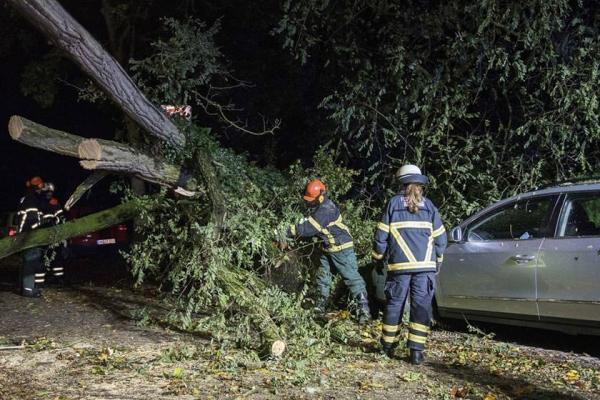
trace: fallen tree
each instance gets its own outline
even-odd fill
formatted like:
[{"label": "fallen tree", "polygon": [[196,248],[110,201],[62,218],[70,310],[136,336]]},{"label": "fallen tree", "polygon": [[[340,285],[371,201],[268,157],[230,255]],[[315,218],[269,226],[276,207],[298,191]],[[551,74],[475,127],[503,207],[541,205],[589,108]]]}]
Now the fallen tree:
[{"label": "fallen tree", "polygon": [[106,210],[102,211],[62,224],[50,227],[37,229],[35,230],[0,239],[0,259],[27,249],[55,244],[73,237],[84,235],[84,234],[106,228],[131,219],[139,213],[139,207],[135,202],[131,201]]},{"label": "fallen tree", "polygon": [[[187,219],[175,214],[166,224],[174,227],[178,223],[195,229],[193,235],[202,235],[202,246],[219,248],[222,232],[226,223],[227,207],[221,184],[211,156],[205,147],[195,144],[191,157],[183,158],[187,166],[175,166],[156,156],[147,154],[132,146],[103,139],[87,139],[38,124],[18,116],[13,116],[9,123],[9,131],[12,138],[24,144],[68,156],[79,158],[82,167],[96,171],[115,172],[136,176],[144,180],[172,188],[183,187],[184,191],[196,190],[200,186],[207,195],[210,206],[210,218],[202,220],[203,208],[187,214]],[[53,43],[61,49],[87,73],[131,119],[135,121],[150,135],[183,152],[186,145],[185,135],[156,107],[150,103],[122,68],[81,25],[76,22],[56,0],[8,0],[12,5]],[[261,348],[267,355],[280,355],[286,348],[279,329],[263,297],[269,288],[254,273],[226,263],[215,278],[220,288],[203,296],[217,303],[225,293],[239,312],[248,316],[262,342]],[[144,205],[132,202],[55,227],[37,230],[0,241],[0,257],[33,247],[45,246],[135,217],[140,218],[140,213],[150,213],[161,205],[150,200]],[[194,263],[210,262],[210,255],[199,254]],[[174,262],[172,253],[162,251],[161,255]],[[190,293],[189,285],[181,288],[182,293]],[[82,187],[92,186],[96,177]],[[192,249],[185,247],[185,252],[190,253]],[[228,249],[226,253],[229,258],[232,254]],[[156,261],[149,258],[146,262]],[[81,189],[74,197],[80,195]]]},{"label": "fallen tree", "polygon": [[188,191],[194,191],[198,189],[197,181],[182,167],[171,164],[138,150],[132,146],[113,141],[101,139],[87,139],[65,132],[47,127],[29,120],[23,117],[14,115],[9,120],[8,130],[12,139],[29,146],[80,159],[80,163],[83,168],[90,170],[99,170],[129,174],[150,182],[169,187],[182,187]]}]

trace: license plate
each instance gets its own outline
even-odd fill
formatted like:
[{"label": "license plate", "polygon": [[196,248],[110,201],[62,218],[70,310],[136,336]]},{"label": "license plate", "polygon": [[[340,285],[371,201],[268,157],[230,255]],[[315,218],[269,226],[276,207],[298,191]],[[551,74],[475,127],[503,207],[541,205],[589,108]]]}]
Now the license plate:
[{"label": "license plate", "polygon": [[97,244],[99,245],[114,244],[116,243],[116,239],[112,238],[108,239],[105,239],[97,240]]}]

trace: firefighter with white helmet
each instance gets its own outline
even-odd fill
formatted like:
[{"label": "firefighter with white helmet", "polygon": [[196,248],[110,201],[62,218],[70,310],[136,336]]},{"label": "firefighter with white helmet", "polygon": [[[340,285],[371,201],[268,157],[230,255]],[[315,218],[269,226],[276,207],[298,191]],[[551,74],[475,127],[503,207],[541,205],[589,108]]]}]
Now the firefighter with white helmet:
[{"label": "firefighter with white helmet", "polygon": [[410,351],[410,363],[419,364],[423,361],[423,351],[430,329],[432,314],[432,303],[435,287],[435,273],[441,264],[447,241],[444,227],[438,211],[432,202],[423,195],[424,188],[428,183],[428,178],[422,174],[420,169],[414,165],[404,165],[397,174],[401,187],[400,192],[389,201],[376,231],[372,256],[378,262],[387,261],[388,272],[385,287],[386,304],[384,312],[381,343],[386,354],[391,356],[399,340],[399,327],[407,297],[410,291],[410,319],[407,345]]}]

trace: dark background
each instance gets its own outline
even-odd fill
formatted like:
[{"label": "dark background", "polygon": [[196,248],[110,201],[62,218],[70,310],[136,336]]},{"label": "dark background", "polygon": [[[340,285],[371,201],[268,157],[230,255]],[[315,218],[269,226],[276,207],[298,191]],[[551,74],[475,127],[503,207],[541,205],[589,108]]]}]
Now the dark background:
[{"label": "dark background", "polygon": [[[231,98],[241,110],[240,120],[248,120],[251,128],[259,129],[258,115],[282,119],[282,127],[275,135],[253,136],[229,129],[223,130],[217,121],[195,109],[200,125],[212,127],[222,144],[244,153],[260,164],[271,164],[283,169],[297,159],[309,161],[315,149],[327,139],[316,134],[306,135],[302,132],[313,132],[316,128],[315,119],[320,117],[318,107],[321,94],[318,63],[310,61],[302,67],[284,50],[278,38],[271,34],[281,15],[279,1],[266,1],[259,4],[243,1],[152,1],[146,17],[135,24],[138,32],[133,58],[140,59],[147,55],[150,50],[149,44],[159,36],[160,17],[171,16],[179,18],[195,16],[210,25],[219,19],[222,27],[216,39],[235,77],[251,83],[252,87],[231,92]],[[121,113],[115,107],[92,104],[78,100],[77,90],[72,86],[82,83],[86,78],[72,62],[66,59],[56,79],[59,90],[51,107],[43,108],[30,97],[25,97],[20,89],[23,72],[28,64],[40,59],[51,50],[51,46],[35,28],[17,15],[6,3],[0,6],[0,77],[0,150],[0,211],[14,210],[23,193],[26,180],[37,175],[56,184],[58,198],[64,202],[73,190],[89,173],[80,167],[77,160],[29,147],[11,140],[6,128],[11,115],[19,115],[49,127],[72,133],[83,137],[114,138],[116,130],[121,129]],[[96,0],[75,1],[69,0],[60,2],[91,34],[107,48],[107,29],[100,11],[103,2]]]}]

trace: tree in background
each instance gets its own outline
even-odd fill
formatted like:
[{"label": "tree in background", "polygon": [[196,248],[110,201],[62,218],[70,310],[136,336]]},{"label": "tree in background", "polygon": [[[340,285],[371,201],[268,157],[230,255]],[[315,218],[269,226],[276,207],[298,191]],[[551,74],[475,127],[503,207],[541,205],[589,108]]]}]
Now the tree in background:
[{"label": "tree in background", "polygon": [[454,221],[504,196],[579,175],[588,175],[598,169],[600,158],[600,134],[599,113],[600,66],[597,58],[600,48],[598,2],[561,0],[521,2],[477,1],[410,1],[406,2],[349,0],[340,2],[316,1],[284,3],[285,14],[276,31],[284,40],[283,45],[303,63],[320,62],[328,76],[321,107],[327,110],[335,128],[329,134],[345,152],[350,163],[360,168],[369,187],[395,189],[389,184],[396,167],[407,161],[421,165],[432,178],[432,193],[448,219]]}]

